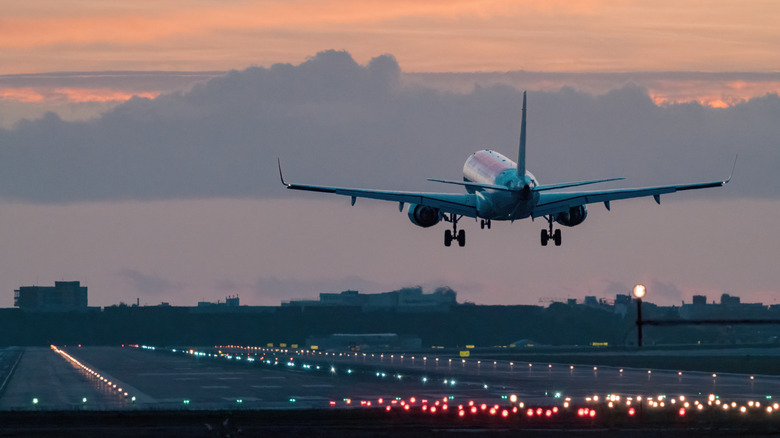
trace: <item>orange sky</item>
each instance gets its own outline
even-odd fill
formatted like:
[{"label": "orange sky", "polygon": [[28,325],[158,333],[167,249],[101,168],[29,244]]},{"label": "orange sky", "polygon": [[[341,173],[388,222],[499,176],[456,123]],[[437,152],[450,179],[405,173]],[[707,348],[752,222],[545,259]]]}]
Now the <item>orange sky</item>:
[{"label": "orange sky", "polygon": [[776,49],[780,46],[780,4],[775,1],[687,0],[658,0],[653,2],[622,0],[538,0],[528,1],[506,0],[403,0],[390,2],[377,0],[285,1],[136,0],[127,2],[41,0],[34,2],[1,1],[0,29],[0,74],[60,71],[135,70],[222,70],[282,62],[300,62],[320,49],[347,49],[361,63],[381,53],[393,53],[406,71],[501,71],[522,69],[540,71],[779,71]]},{"label": "orange sky", "polygon": [[[780,45],[780,3],[773,0],[738,2],[727,0],[658,0],[653,2],[626,0],[453,0],[401,0],[397,1],[363,0],[222,1],[208,0],[135,0],[131,2],[107,2],[95,0],[39,0],[32,2],[0,0],[0,75],[65,71],[150,70],[196,71],[242,69],[250,65],[269,65],[280,62],[299,63],[323,49],[347,50],[361,64],[382,53],[393,54],[405,72],[473,72],[521,70],[555,72],[654,72],[679,71],[730,72],[780,72],[777,50]],[[693,101],[720,108],[779,89],[776,81],[738,85],[722,84],[690,88],[691,83],[651,89],[651,95],[658,104]],[[48,90],[18,88],[0,90],[0,99],[31,103],[45,101],[95,102],[122,101],[134,95],[155,97],[159,90],[132,93],[122,90],[80,88]]]}]

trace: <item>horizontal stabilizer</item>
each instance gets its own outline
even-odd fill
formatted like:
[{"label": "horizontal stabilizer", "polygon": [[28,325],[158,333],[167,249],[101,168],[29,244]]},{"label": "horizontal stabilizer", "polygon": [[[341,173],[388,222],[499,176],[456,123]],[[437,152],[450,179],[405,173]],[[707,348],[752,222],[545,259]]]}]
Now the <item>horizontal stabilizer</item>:
[{"label": "horizontal stabilizer", "polygon": [[564,183],[548,185],[539,186],[534,189],[536,191],[542,191],[553,190],[572,187],[594,184],[598,183],[622,180],[626,178],[611,178],[609,179],[605,179],[595,180],[576,182]]},{"label": "horizontal stabilizer", "polygon": [[428,181],[450,184],[458,185],[475,188],[482,189],[488,189],[506,191],[520,191],[505,186],[489,184],[485,184],[475,183],[463,181],[454,181],[434,179],[429,178]]}]

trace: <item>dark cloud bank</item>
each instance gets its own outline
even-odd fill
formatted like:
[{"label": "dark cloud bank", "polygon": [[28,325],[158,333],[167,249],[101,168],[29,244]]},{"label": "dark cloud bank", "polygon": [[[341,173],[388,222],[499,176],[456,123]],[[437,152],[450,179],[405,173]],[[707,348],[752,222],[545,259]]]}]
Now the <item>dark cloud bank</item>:
[{"label": "dark cloud bank", "polygon": [[[276,157],[282,157],[288,179],[308,183],[438,191],[454,190],[424,181],[428,177],[458,179],[463,161],[474,149],[493,148],[515,159],[522,92],[506,86],[475,87],[471,93],[461,94],[400,85],[400,68],[392,56],[378,56],[366,66],[357,65],[347,52],[324,52],[297,66],[286,64],[235,71],[197,86],[187,93],[166,95],[153,100],[134,98],[98,119],[87,122],[64,122],[51,113],[39,120],[22,122],[9,130],[0,130],[0,197],[35,202],[56,202],[224,197],[275,197],[287,195],[277,180]],[[529,92],[529,167],[542,182],[615,176],[628,177],[625,186],[720,179],[727,176],[735,153],[740,155],[734,183],[725,191],[705,191],[694,196],[729,196],[774,197],[780,195],[780,180],[775,176],[780,163],[780,97],[771,94],[728,109],[714,109],[691,103],[658,108],[640,87],[627,86],[596,97],[567,88],[554,92]]]}]

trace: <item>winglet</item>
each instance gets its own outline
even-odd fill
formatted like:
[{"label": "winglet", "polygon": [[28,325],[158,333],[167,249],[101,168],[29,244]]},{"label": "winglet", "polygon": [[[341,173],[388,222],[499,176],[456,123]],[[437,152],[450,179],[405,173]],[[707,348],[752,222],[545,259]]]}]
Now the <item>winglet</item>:
[{"label": "winglet", "polygon": [[732,178],[736,165],[738,157],[738,154],[737,154],[734,161],[731,172],[728,178],[724,181],[723,182],[724,185],[728,183],[729,183]]},{"label": "winglet", "polygon": [[526,93],[524,90],[523,95],[523,100],[521,120],[521,127],[520,136],[518,157],[517,166],[517,175],[520,179],[525,178],[526,168]]},{"label": "winglet", "polygon": [[279,156],[277,158],[279,171],[280,177],[282,184],[289,188],[290,184],[286,183],[283,177],[281,165]]}]

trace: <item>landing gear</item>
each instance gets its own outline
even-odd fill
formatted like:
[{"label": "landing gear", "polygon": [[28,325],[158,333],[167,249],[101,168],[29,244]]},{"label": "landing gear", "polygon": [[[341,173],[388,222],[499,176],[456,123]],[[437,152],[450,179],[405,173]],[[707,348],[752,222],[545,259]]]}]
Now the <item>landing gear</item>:
[{"label": "landing gear", "polygon": [[561,230],[559,229],[553,231],[553,216],[546,216],[548,223],[549,231],[545,229],[541,230],[541,246],[547,246],[549,240],[552,239],[556,246],[560,246],[562,242],[562,237]]},{"label": "landing gear", "polygon": [[457,223],[462,216],[457,216],[454,214],[450,214],[449,218],[445,216],[445,221],[452,222],[453,226],[453,230],[446,230],[444,237],[444,243],[447,247],[451,246],[452,240],[457,240],[459,246],[464,248],[465,244],[465,230],[457,230]]},{"label": "landing gear", "polygon": [[489,219],[482,219],[480,223],[481,229],[487,228],[490,229],[491,227],[491,220]]}]

